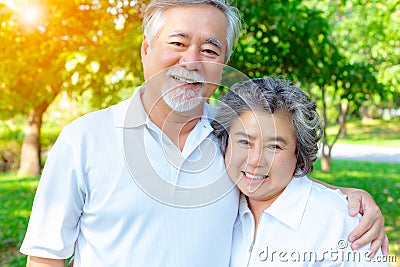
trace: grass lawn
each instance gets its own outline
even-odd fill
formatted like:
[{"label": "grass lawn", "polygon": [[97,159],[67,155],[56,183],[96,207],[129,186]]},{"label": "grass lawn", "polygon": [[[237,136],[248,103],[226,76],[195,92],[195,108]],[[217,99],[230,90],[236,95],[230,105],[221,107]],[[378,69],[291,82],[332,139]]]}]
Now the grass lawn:
[{"label": "grass lawn", "polygon": [[[353,144],[383,146],[392,147],[396,147],[400,149],[400,120],[396,120],[390,121],[381,120],[375,119],[377,120],[373,120],[363,121],[357,120],[346,122],[347,135],[347,139],[340,138],[337,142],[344,143]],[[339,127],[330,127],[327,129],[327,133],[332,136],[337,133]]]},{"label": "grass lawn", "polygon": [[25,257],[20,254],[18,250],[23,239],[31,210],[34,195],[39,179],[38,177],[32,178],[20,178],[12,173],[8,173],[4,174],[0,174],[0,246],[0,266],[7,267],[25,266],[26,262]]},{"label": "grass lawn", "polygon": [[[338,186],[353,187],[364,189],[371,193],[378,204],[381,208],[386,220],[386,231],[390,240],[390,255],[396,255],[398,264],[400,261],[400,179],[399,175],[400,171],[400,164],[375,163],[354,161],[332,160],[332,173],[322,173],[319,167],[319,161],[315,164],[315,169],[310,176]],[[18,178],[14,173],[0,174],[0,266],[25,266],[25,256],[19,254],[18,249],[23,239],[30,212],[34,194],[39,178]],[[391,266],[400,266],[393,262]]]}]

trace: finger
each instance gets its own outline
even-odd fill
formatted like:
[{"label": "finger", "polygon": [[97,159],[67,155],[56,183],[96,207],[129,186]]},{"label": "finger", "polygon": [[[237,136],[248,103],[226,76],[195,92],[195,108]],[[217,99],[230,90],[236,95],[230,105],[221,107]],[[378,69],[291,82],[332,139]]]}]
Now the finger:
[{"label": "finger", "polygon": [[[375,253],[382,244],[383,243],[385,238],[385,234],[383,226],[378,222],[376,222],[363,234],[359,237],[354,240],[352,244],[352,250],[356,250],[368,244],[369,243],[374,244],[374,245],[370,251]],[[353,234],[351,232],[350,234],[349,240],[351,243],[350,238]],[[357,228],[353,231],[353,232],[358,229]],[[360,224],[361,226],[361,220],[360,222],[359,226]]]},{"label": "finger", "polygon": [[388,256],[389,254],[389,240],[387,235],[385,234],[384,242],[383,243],[381,247],[382,253],[383,255]]},{"label": "finger", "polygon": [[[360,221],[358,225],[356,227],[349,235],[348,240],[353,243],[357,241],[357,240],[368,232],[372,230],[373,232],[368,234],[373,237],[375,238],[370,239],[366,239],[368,240],[367,244],[378,236],[380,230],[379,227],[374,228],[376,229],[371,229],[373,225],[372,224],[374,221],[373,214],[371,213],[367,213],[362,216]],[[365,240],[365,236],[364,239],[362,240]],[[366,244],[365,242],[364,245]]]},{"label": "finger", "polygon": [[360,198],[358,194],[349,194],[347,197],[348,203],[348,207],[350,216],[355,216],[359,213],[361,212],[361,204]]},{"label": "finger", "polygon": [[371,244],[369,250],[372,253],[368,256],[371,258],[375,257],[374,256],[383,245],[385,241],[385,239],[387,239],[386,235],[384,231],[382,231],[378,237],[378,238],[371,242]]}]

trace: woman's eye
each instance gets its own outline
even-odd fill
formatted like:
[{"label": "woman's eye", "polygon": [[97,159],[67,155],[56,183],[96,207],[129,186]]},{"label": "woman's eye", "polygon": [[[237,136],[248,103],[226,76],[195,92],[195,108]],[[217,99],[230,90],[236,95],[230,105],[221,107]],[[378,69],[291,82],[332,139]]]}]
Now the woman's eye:
[{"label": "woman's eye", "polygon": [[249,145],[249,141],[245,140],[239,140],[238,142],[241,144],[245,145]]},{"label": "woman's eye", "polygon": [[267,146],[268,149],[272,149],[277,150],[282,148],[278,145],[276,144],[272,144]]}]

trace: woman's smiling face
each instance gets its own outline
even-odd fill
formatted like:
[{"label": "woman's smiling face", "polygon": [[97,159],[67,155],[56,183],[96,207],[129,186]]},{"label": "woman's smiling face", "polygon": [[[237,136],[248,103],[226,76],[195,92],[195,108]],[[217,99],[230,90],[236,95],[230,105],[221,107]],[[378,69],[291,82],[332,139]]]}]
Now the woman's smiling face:
[{"label": "woman's smiling face", "polygon": [[296,156],[296,147],[297,139],[292,126],[289,120],[289,113],[282,111],[278,111],[273,114],[260,110],[247,110],[234,120],[229,131],[229,138],[225,158],[225,162],[229,176],[237,185],[240,190],[251,200],[273,202],[280,194],[291,180],[295,171],[297,159]]}]

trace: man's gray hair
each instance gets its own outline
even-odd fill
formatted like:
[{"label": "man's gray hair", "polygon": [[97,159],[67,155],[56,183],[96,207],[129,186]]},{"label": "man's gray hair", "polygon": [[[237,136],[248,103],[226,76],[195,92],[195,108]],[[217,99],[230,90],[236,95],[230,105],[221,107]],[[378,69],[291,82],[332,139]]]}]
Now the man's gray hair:
[{"label": "man's gray hair", "polygon": [[214,134],[220,141],[221,149],[224,155],[228,141],[230,128],[234,119],[244,112],[250,110],[264,110],[269,113],[284,111],[288,112],[290,121],[297,139],[296,150],[297,164],[293,175],[296,177],[302,176],[312,171],[313,167],[313,162],[317,159],[318,149],[318,143],[322,136],[323,130],[321,124],[321,120],[316,110],[316,105],[300,88],[295,86],[288,80],[272,76],[267,78],[259,78],[246,81],[242,83],[233,85],[227,93],[212,125],[214,129]]},{"label": "man's gray hair", "polygon": [[232,6],[229,0],[153,0],[147,7],[144,14],[143,25],[143,30],[144,34],[148,40],[149,44],[153,41],[156,35],[165,22],[163,15],[164,11],[169,8],[184,6],[203,4],[214,6],[223,12],[227,19],[227,23],[226,44],[227,42],[225,62],[226,64],[228,62],[231,55],[242,30],[242,24],[240,12],[236,7]]}]

